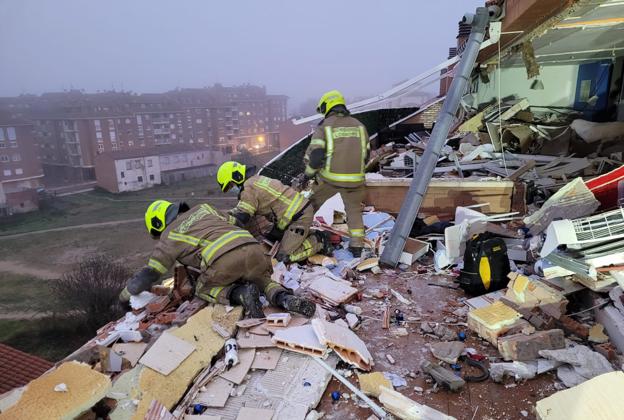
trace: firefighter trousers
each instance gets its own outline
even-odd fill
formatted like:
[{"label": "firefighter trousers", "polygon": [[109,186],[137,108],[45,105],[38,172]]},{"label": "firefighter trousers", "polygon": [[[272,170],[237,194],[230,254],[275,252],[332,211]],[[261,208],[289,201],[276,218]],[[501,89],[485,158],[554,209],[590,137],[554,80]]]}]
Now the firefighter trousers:
[{"label": "firefighter trousers", "polygon": [[304,211],[302,215],[296,220],[291,222],[286,229],[282,238],[279,251],[288,255],[291,262],[296,262],[301,261],[317,253],[323,248],[322,244],[310,229],[313,221],[314,213],[312,205],[309,205]]},{"label": "firefighter trousers", "polygon": [[365,185],[360,185],[353,188],[338,187],[318,179],[316,184],[312,188],[313,193],[310,199],[315,212],[322,206],[322,204],[337,193],[341,195],[345,208],[349,230],[349,234],[351,235],[350,246],[356,248],[362,248],[364,244],[365,231],[363,222],[361,204],[364,199],[365,191]]},{"label": "firefighter trousers", "polygon": [[196,292],[197,296],[212,303],[230,304],[229,299],[232,289],[242,282],[255,283],[271,304],[276,305],[276,297],[281,292],[292,292],[271,279],[272,267],[269,257],[265,253],[262,245],[255,243],[248,243],[235,248],[216,259],[197,279]]}]

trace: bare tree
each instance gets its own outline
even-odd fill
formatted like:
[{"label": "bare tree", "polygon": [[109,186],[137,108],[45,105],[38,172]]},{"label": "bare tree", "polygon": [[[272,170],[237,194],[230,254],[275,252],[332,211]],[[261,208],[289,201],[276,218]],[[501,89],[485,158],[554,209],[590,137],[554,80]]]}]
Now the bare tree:
[{"label": "bare tree", "polygon": [[118,295],[125,285],[131,273],[126,267],[103,255],[92,256],[81,262],[72,270],[66,273],[57,281],[51,283],[51,292],[56,304],[57,309],[70,314],[83,317],[85,323],[90,329],[95,330],[121,314],[121,309],[118,303]]}]

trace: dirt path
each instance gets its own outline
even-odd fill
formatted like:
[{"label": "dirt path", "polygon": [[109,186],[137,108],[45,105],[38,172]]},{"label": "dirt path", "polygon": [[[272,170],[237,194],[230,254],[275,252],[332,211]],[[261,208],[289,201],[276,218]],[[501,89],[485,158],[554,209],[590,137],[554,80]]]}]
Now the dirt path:
[{"label": "dirt path", "polygon": [[58,279],[61,275],[61,273],[56,272],[53,270],[45,269],[41,269],[30,266],[24,265],[20,263],[13,261],[0,261],[0,282],[1,280],[1,272],[7,272],[15,274],[31,276],[46,280],[51,279]]},{"label": "dirt path", "polygon": [[40,319],[48,317],[53,314],[50,312],[23,311],[14,311],[16,312],[4,313],[0,313],[0,320],[5,320],[9,321],[18,320],[29,320]]},{"label": "dirt path", "polygon": [[136,222],[143,221],[143,218],[136,218],[134,219],[130,219],[97,223],[70,226],[48,229],[34,231],[15,234],[4,235],[0,235],[0,240],[6,239],[10,239],[22,237],[34,234],[38,234],[70,230],[77,229],[90,228],[115,225],[120,224]]}]

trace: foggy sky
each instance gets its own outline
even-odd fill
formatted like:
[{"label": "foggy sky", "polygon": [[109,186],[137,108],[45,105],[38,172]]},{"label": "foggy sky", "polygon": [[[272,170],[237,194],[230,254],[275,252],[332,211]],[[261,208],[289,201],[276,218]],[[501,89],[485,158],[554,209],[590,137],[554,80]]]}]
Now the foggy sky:
[{"label": "foggy sky", "polygon": [[457,34],[457,23],[463,14],[483,4],[483,0],[146,0],[0,0],[0,97],[76,88],[88,91],[122,89],[141,93],[164,91],[178,87],[200,87],[219,82],[225,85],[248,83],[265,85],[269,93],[288,94],[292,106],[336,87],[349,97],[374,95],[445,60]]}]

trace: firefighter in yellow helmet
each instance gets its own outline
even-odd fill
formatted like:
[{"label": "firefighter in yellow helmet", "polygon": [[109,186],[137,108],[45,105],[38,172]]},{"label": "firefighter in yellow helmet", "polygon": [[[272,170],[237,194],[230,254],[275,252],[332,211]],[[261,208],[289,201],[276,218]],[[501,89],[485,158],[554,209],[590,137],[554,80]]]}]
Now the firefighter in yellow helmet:
[{"label": "firefighter in yellow helmet", "polygon": [[344,98],[339,91],[334,90],[324,94],[319,101],[317,111],[325,116],[314,132],[304,157],[305,165],[305,177],[310,178],[316,178],[316,183],[312,189],[311,201],[315,211],[328,199],[337,193],[341,194],[345,207],[350,236],[350,249],[355,256],[360,256],[364,243],[365,232],[363,223],[361,206],[365,193],[365,164],[370,150],[368,134],[364,125],[350,114],[346,107]]},{"label": "firefighter in yellow helmet", "polygon": [[228,223],[226,216],[206,203],[190,208],[184,203],[173,203],[163,200],[157,200],[150,205],[145,214],[145,221],[148,232],[158,242],[146,266],[134,275],[120,295],[120,300],[128,301],[131,295],[136,295],[151,288],[176,262],[186,266],[193,277],[196,295],[209,302],[227,304],[238,304],[243,306],[250,317],[257,318],[264,317],[259,292],[263,292],[271,303],[282,308],[311,317],[315,311],[315,304],[307,300],[294,296],[292,292],[271,280],[272,266],[262,247],[249,232]]},{"label": "firefighter in yellow helmet", "polygon": [[271,236],[276,239],[281,239],[280,246],[276,258],[281,261],[288,262],[296,262],[304,260],[322,250],[329,251],[330,247],[325,235],[312,232],[310,228],[313,221],[314,212],[309,200],[292,188],[283,184],[278,180],[259,175],[253,175],[255,169],[234,161],[227,161],[220,166],[217,173],[217,181],[223,193],[234,188],[238,190],[238,204],[228,213],[235,218],[235,223],[241,227],[245,227],[253,215],[263,215],[273,222],[274,228]]}]

